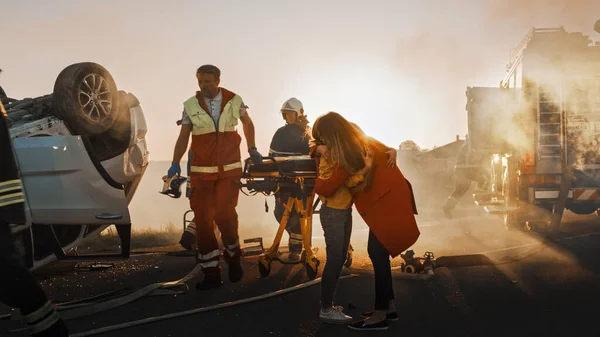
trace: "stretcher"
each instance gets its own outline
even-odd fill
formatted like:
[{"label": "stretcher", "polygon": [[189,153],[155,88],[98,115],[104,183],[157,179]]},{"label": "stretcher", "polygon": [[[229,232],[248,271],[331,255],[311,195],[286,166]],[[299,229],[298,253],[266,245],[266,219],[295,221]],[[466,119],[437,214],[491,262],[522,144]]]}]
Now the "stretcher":
[{"label": "stretcher", "polygon": [[[276,193],[282,188],[293,191],[288,198],[282,218],[272,245],[265,251],[259,255],[259,271],[262,277],[269,276],[271,269],[271,264],[274,260],[278,260],[279,246],[291,212],[295,209],[300,216],[301,231],[303,239],[303,250],[299,261],[305,264],[308,278],[314,279],[317,275],[320,262],[314,254],[312,244],[312,216],[318,205],[318,198],[315,203],[314,188],[317,176],[317,162],[307,154],[302,156],[272,157],[264,157],[262,162],[256,163],[250,159],[246,159],[243,171],[241,186],[242,192],[246,195],[262,194],[268,196]],[[244,187],[249,192],[244,192]]]},{"label": "stretcher", "polygon": [[[276,236],[272,244],[268,249],[264,249],[262,237],[245,239],[242,246],[243,256],[259,255],[259,272],[263,278],[270,274],[272,261],[277,261],[284,263],[304,263],[307,270],[307,275],[311,280],[316,277],[320,263],[314,253],[315,249],[312,245],[312,215],[318,213],[317,208],[319,204],[319,199],[315,198],[314,187],[318,173],[317,168],[317,162],[308,155],[276,157],[266,157],[259,163],[255,163],[249,158],[245,160],[241,184],[241,192],[246,195],[253,195],[262,194],[266,196],[273,195],[282,188],[296,190],[288,199]],[[281,240],[291,213],[295,209],[301,216],[301,231],[303,238],[303,250],[299,260],[292,262],[280,254],[279,249]],[[183,217],[183,228],[184,234],[188,225],[194,222],[194,215],[192,210],[188,210]],[[347,269],[352,265],[353,249],[350,244],[344,265]],[[190,193],[190,181],[188,178],[186,189],[186,198]],[[215,233],[221,248],[220,234],[215,225]],[[191,153],[188,157],[188,174],[190,170]]]}]

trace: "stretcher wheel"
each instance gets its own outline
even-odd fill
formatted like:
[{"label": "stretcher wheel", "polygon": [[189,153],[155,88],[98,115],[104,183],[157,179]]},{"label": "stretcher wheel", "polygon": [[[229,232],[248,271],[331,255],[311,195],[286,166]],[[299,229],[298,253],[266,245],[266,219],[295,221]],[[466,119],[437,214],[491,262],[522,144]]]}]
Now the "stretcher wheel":
[{"label": "stretcher wheel", "polygon": [[315,269],[313,269],[309,263],[305,263],[305,266],[308,278],[313,281],[316,277],[318,273],[318,269],[320,264],[320,262],[318,259],[314,258],[315,262]]},{"label": "stretcher wheel", "polygon": [[264,264],[262,259],[260,259],[258,264],[259,270],[261,277],[266,277],[270,274],[271,268],[271,261],[269,260],[265,260],[268,261],[267,266]]}]

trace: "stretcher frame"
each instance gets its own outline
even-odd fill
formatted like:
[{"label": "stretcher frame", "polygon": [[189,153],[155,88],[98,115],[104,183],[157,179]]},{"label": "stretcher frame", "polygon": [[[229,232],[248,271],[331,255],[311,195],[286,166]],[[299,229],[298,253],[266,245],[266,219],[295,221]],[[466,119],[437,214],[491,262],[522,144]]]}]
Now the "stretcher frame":
[{"label": "stretcher frame", "polygon": [[[276,172],[249,173],[249,165],[254,164],[249,157],[245,162],[241,179],[246,181],[240,185],[241,192],[247,196],[253,196],[260,193],[266,196],[274,195],[283,185],[288,187],[295,186],[299,188],[301,198],[293,197],[288,198],[277,232],[272,244],[268,249],[264,249],[262,237],[248,239],[244,240],[244,244],[258,243],[258,245],[243,247],[244,256],[259,255],[259,272],[263,278],[270,274],[272,261],[277,261],[283,264],[294,264],[303,263],[306,268],[308,277],[313,280],[318,273],[319,262],[314,253],[316,249],[312,245],[312,215],[320,213],[317,209],[320,202],[320,198],[315,198],[314,185],[318,176],[318,171],[293,171],[289,174],[280,169]],[[301,215],[300,219],[303,247],[300,259],[293,262],[281,260],[279,256],[279,248],[290,214],[295,209]],[[263,157],[262,163],[278,163],[296,159],[311,159],[306,154],[296,156],[274,157]],[[183,214],[183,232],[189,223],[194,222],[193,215],[193,210],[190,209]],[[344,266],[350,269],[353,259],[353,248],[350,244],[348,249]],[[307,181],[313,184],[310,195],[306,197],[304,185]],[[189,179],[186,188],[186,196],[189,197]],[[219,236],[218,229],[214,230],[220,244]],[[244,192],[243,188],[247,188],[248,192]],[[192,219],[187,218],[191,213]],[[315,169],[319,166],[315,164]]]},{"label": "stretcher frame", "polygon": [[[316,278],[320,262],[314,253],[312,245],[312,217],[320,200],[315,201],[314,185],[318,174],[316,170],[306,171],[284,171],[279,164],[296,159],[310,159],[310,156],[302,156],[270,157],[264,157],[260,164],[274,164],[278,171],[264,172],[250,172],[249,168],[255,164],[250,158],[246,159],[243,170],[242,179],[246,181],[241,183],[241,190],[245,195],[252,196],[260,193],[266,196],[272,195],[279,191],[281,187],[297,188],[284,205],[284,212],[272,245],[259,255],[259,272],[262,277],[269,276],[271,269],[271,263],[278,260],[279,246],[292,210],[296,210],[300,215],[300,220],[303,248],[300,259],[297,263],[304,263],[308,277],[312,279]],[[248,193],[244,192],[242,188],[246,188]],[[310,194],[305,193],[310,189]]]}]

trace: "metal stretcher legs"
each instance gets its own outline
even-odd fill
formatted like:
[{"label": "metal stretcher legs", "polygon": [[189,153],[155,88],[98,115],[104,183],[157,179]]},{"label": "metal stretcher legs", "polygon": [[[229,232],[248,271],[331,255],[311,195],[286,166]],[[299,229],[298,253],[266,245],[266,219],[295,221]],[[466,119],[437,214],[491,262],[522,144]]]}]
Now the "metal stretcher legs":
[{"label": "metal stretcher legs", "polygon": [[[317,274],[320,261],[314,255],[311,244],[312,232],[312,207],[305,207],[304,202],[296,197],[289,197],[285,206],[285,210],[280,223],[279,227],[272,245],[263,253],[259,257],[259,271],[262,277],[268,276],[271,270],[271,262],[277,257],[280,243],[291,212],[294,207],[301,216],[300,222],[303,239],[303,244],[304,250],[302,253],[302,260],[305,264],[307,270],[307,274],[310,279],[314,279]],[[311,197],[307,201],[311,206],[313,198]]]},{"label": "metal stretcher legs", "polygon": [[317,275],[320,262],[313,253],[312,246],[312,214],[313,196],[308,198],[306,208],[302,200],[297,200],[297,209],[301,216],[300,222],[301,224],[301,230],[303,238],[303,245],[304,249],[302,256],[309,279],[314,279]]}]

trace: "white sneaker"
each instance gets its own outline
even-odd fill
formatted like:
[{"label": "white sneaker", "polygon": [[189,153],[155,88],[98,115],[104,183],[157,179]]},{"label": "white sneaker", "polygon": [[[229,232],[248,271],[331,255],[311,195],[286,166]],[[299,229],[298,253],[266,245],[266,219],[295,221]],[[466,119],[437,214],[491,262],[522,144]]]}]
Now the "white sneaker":
[{"label": "white sneaker", "polygon": [[320,310],[319,317],[320,320],[327,323],[340,324],[346,324],[352,322],[353,318],[343,313],[343,312],[338,305],[327,312],[322,309]]}]

